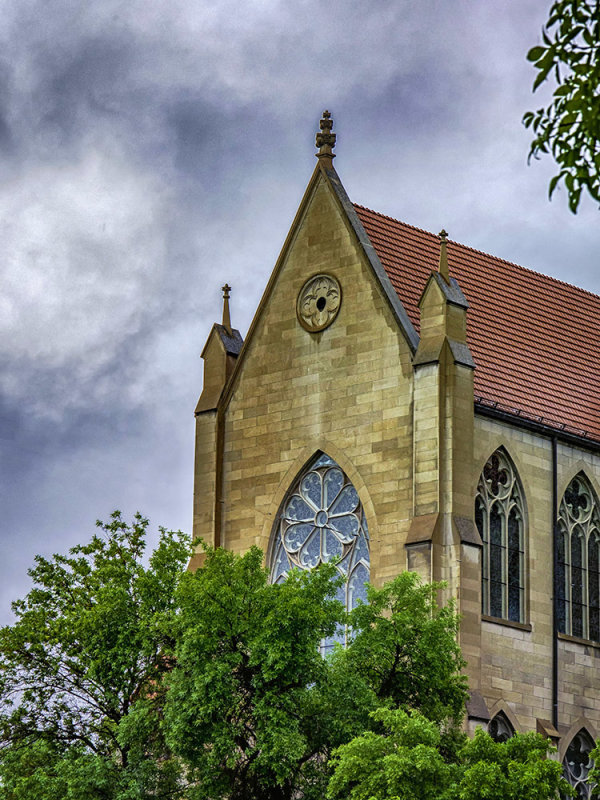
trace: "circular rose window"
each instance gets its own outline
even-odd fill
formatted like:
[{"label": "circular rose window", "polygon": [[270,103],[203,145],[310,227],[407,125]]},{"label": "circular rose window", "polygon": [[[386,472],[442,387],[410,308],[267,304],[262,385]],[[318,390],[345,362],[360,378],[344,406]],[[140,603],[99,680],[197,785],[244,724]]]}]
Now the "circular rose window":
[{"label": "circular rose window", "polygon": [[300,322],[305,329],[311,332],[316,332],[322,330],[330,325],[337,315],[341,304],[341,289],[337,280],[330,275],[320,274],[309,279],[302,288],[299,294],[297,302],[297,315]]}]

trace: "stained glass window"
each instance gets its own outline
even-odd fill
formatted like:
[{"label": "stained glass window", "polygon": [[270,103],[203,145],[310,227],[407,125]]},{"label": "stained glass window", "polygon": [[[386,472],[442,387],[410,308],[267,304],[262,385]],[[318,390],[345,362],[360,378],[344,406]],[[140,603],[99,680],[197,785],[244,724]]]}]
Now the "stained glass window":
[{"label": "stained glass window", "polygon": [[475,521],[483,542],[482,565],[482,610],[484,614],[523,623],[524,613],[524,524],[523,497],[516,471],[505,451],[501,447],[490,457],[483,470],[479,480],[475,505]]},{"label": "stained glass window", "polygon": [[501,743],[505,742],[513,736],[514,732],[514,728],[506,716],[503,712],[499,712],[488,724],[488,733],[494,741]]},{"label": "stained glass window", "polygon": [[[337,559],[336,569],[345,579],[338,592],[338,597],[349,611],[361,600],[366,603],[366,587],[370,573],[369,537],[367,523],[357,491],[337,463],[325,454],[320,454],[302,473],[296,480],[283,503],[274,527],[274,539],[271,550],[271,581],[275,583],[283,581],[291,568],[312,569],[320,563]],[[335,640],[346,643],[347,631],[340,631],[335,637],[322,643],[325,651],[332,647]]]},{"label": "stained glass window", "polygon": [[568,748],[563,761],[564,776],[571,786],[575,788],[578,797],[587,800],[590,796],[594,785],[588,782],[588,774],[593,765],[590,753],[594,746],[594,742],[586,730],[582,728],[573,738]]},{"label": "stained glass window", "polygon": [[583,472],[573,478],[564,494],[560,504],[558,523],[558,627],[560,631],[575,636],[600,641],[600,599],[599,595],[600,577],[599,551],[600,539],[600,517],[597,498]]}]

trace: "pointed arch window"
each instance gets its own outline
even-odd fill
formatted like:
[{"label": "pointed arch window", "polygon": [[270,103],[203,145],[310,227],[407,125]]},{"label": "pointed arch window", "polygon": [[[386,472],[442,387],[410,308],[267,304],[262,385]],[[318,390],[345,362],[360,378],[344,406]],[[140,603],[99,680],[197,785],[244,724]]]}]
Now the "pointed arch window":
[{"label": "pointed arch window", "polygon": [[588,782],[588,776],[593,764],[590,754],[594,747],[594,743],[591,737],[585,729],[581,729],[573,738],[567,749],[563,762],[564,777],[575,790],[579,798],[586,800],[591,797],[594,784]]},{"label": "pointed arch window", "polygon": [[499,743],[505,742],[513,736],[515,731],[513,726],[503,712],[498,712],[488,724],[488,732],[493,740]]},{"label": "pointed arch window", "polygon": [[475,521],[483,542],[482,565],[482,612],[488,615],[517,622],[524,622],[524,585],[525,577],[524,538],[524,507],[523,494],[516,470],[505,451],[501,448],[492,454],[484,467],[479,480],[475,505]]},{"label": "pointed arch window", "polygon": [[597,498],[584,474],[579,472],[571,481],[564,494],[559,507],[558,528],[558,607],[558,628],[561,632],[583,638],[600,641],[600,512]]},{"label": "pointed arch window", "polygon": [[[366,518],[356,489],[336,462],[325,454],[319,454],[294,482],[283,503],[275,523],[271,551],[271,581],[275,583],[283,581],[291,568],[312,569],[320,563],[337,559],[336,568],[345,581],[338,590],[338,597],[349,611],[361,600],[366,603],[366,585],[369,580],[370,569],[369,536]],[[347,632],[341,632],[334,638],[345,643]],[[333,641],[324,642],[324,649],[331,648]]]}]

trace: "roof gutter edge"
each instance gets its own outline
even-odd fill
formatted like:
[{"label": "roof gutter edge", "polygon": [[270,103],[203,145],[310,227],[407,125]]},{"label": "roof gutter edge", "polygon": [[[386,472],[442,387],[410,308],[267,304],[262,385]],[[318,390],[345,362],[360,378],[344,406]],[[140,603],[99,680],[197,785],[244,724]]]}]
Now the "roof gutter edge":
[{"label": "roof gutter edge", "polygon": [[496,408],[484,405],[475,401],[474,408],[477,414],[513,425],[549,438],[556,438],[565,442],[593,452],[600,453],[600,441],[581,436],[544,423],[529,419],[516,413],[512,413]]}]

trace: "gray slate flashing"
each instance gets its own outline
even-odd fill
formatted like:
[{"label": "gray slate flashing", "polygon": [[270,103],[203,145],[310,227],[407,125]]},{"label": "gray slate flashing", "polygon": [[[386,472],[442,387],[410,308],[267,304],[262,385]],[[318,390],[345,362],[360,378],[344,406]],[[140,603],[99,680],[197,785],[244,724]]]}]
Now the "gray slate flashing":
[{"label": "gray slate flashing", "polygon": [[428,343],[427,339],[422,340],[418,350],[413,359],[413,367],[419,367],[439,362],[443,347],[445,342],[447,342],[453,357],[455,363],[473,369],[476,367],[468,345],[457,341],[448,337],[440,337]]},{"label": "gray slate flashing", "polygon": [[406,312],[368,236],[336,172],[333,168],[324,170],[343,208],[365,254],[389,302],[412,353],[416,352],[419,342],[419,337]]},{"label": "gray slate flashing", "polygon": [[214,327],[218,334],[224,346],[227,353],[231,355],[238,356],[243,345],[243,339],[238,329],[232,329],[232,335],[230,335],[225,327],[215,322]]},{"label": "gray slate flashing", "polygon": [[435,271],[431,273],[431,277],[435,280],[449,303],[465,309],[469,308],[468,303],[458,283],[454,277],[450,277],[450,284],[447,283],[440,273]]},{"label": "gray slate flashing", "polygon": [[455,363],[474,369],[476,366],[469,348],[467,344],[448,338],[448,343],[450,347]]},{"label": "gray slate flashing", "polygon": [[473,521],[470,519],[454,515],[453,520],[461,542],[461,543],[473,545],[479,547],[483,547],[483,543],[478,530]]},{"label": "gray slate flashing", "polygon": [[469,691],[469,698],[466,703],[466,709],[469,720],[479,720],[483,722],[488,722],[490,719],[490,714],[485,701],[480,692],[476,690]]}]

